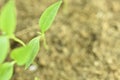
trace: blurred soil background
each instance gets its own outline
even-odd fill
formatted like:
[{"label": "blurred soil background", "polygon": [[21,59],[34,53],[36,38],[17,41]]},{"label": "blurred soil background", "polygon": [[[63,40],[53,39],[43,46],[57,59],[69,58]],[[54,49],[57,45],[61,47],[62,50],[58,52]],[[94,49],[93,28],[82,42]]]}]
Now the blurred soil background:
[{"label": "blurred soil background", "polygon": [[[40,78],[40,80],[120,80],[120,0],[63,0],[63,3],[58,13],[54,22],[51,27],[46,34],[46,37],[49,49],[47,50],[46,50],[41,41],[41,49],[34,62],[30,67],[30,68],[26,70],[22,67],[15,66],[15,71],[12,80],[34,80],[34,76]],[[26,44],[29,40],[36,36],[38,31],[39,31],[38,22],[39,18],[41,14],[48,6],[57,1],[58,0],[16,0],[17,12],[18,15],[17,18],[18,19],[17,24],[16,36],[23,40]],[[13,42],[11,48],[16,48],[14,47],[20,46],[17,42]],[[6,0],[0,0],[0,7],[8,1]]]}]

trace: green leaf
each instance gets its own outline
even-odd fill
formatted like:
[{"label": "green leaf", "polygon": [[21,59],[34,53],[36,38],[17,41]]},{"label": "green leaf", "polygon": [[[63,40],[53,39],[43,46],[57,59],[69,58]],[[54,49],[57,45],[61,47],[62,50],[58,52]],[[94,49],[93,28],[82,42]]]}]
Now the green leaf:
[{"label": "green leaf", "polygon": [[25,68],[28,68],[31,63],[32,63],[36,56],[40,48],[40,42],[39,44],[40,37],[37,37],[33,39],[29,42],[28,46],[30,50],[30,53],[29,58],[25,66]]},{"label": "green leaf", "polygon": [[15,4],[14,0],[9,0],[9,1],[2,9],[0,16],[0,28],[4,34],[6,34],[10,36],[11,35],[14,33],[16,26],[16,13]]},{"label": "green leaf", "polygon": [[25,65],[25,68],[28,68],[29,66],[33,61],[37,54],[39,50],[39,46],[40,48],[39,43],[39,37],[35,37],[37,38],[32,39],[26,46],[14,49],[11,53],[11,58],[15,60],[18,65]]},{"label": "green leaf", "polygon": [[11,53],[11,58],[15,60],[18,65],[24,65],[26,63],[29,56],[29,49],[26,45],[25,47],[22,47],[14,49]]},{"label": "green leaf", "polygon": [[10,62],[12,63],[8,63],[0,64],[0,80],[10,80],[10,79],[12,76],[13,72],[13,68],[14,62]]},{"label": "green leaf", "polygon": [[39,26],[42,33],[43,33],[48,30],[54,20],[60,6],[62,2],[62,0],[61,0],[57,2],[52,5],[45,10],[41,16],[39,20]]},{"label": "green leaf", "polygon": [[9,39],[5,36],[0,36],[0,63],[2,63],[5,59],[9,50]]}]

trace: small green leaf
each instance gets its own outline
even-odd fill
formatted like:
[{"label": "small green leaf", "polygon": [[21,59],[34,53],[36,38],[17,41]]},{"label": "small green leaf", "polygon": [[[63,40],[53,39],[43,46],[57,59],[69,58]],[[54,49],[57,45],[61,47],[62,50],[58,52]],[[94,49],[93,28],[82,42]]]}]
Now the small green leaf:
[{"label": "small green leaf", "polygon": [[18,65],[24,65],[26,63],[29,56],[29,48],[26,46],[18,48],[17,48],[12,51],[11,54],[11,58],[15,60]]},{"label": "small green leaf", "polygon": [[29,58],[25,66],[25,68],[28,68],[31,63],[32,63],[38,52],[40,48],[40,42],[39,44],[40,37],[37,37],[33,39],[29,42],[28,46],[30,50],[30,53]]},{"label": "small green leaf", "polygon": [[0,64],[0,80],[10,80],[10,79],[12,76],[13,72],[13,68],[14,62],[10,62],[12,63],[8,63]]},{"label": "small green leaf", "polygon": [[5,59],[9,50],[9,39],[5,36],[0,36],[0,63],[2,63]]},{"label": "small green leaf", "polygon": [[35,37],[37,38],[32,39],[26,46],[14,49],[11,53],[11,58],[15,60],[18,65],[25,65],[25,68],[28,68],[29,66],[33,61],[37,54],[39,50],[39,37]]},{"label": "small green leaf", "polygon": [[9,1],[2,9],[0,16],[0,28],[4,34],[6,34],[10,36],[11,35],[14,33],[16,26],[16,15],[15,2],[14,0],[9,0]]},{"label": "small green leaf", "polygon": [[55,17],[62,2],[62,0],[61,0],[57,2],[52,5],[45,10],[41,16],[39,20],[39,26],[42,33],[43,33],[48,30],[54,20]]}]

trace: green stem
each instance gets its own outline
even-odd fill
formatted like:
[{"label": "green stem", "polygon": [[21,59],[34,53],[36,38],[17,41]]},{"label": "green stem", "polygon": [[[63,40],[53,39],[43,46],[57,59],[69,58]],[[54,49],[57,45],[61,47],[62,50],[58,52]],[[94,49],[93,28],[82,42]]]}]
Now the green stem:
[{"label": "green stem", "polygon": [[68,3],[69,5],[68,0],[64,0],[63,11],[65,14],[68,14]]},{"label": "green stem", "polygon": [[19,39],[14,36],[14,37],[11,38],[16,41],[22,45],[25,46],[25,43]]},{"label": "green stem", "polygon": [[11,64],[15,64],[16,62],[17,61],[12,61]]},{"label": "green stem", "polygon": [[41,34],[43,39],[43,43],[46,50],[47,49],[48,51],[48,47],[46,41],[47,43],[46,38],[44,33],[43,33]]},{"label": "green stem", "polygon": [[37,78],[36,76],[34,80],[38,80],[38,76]]}]

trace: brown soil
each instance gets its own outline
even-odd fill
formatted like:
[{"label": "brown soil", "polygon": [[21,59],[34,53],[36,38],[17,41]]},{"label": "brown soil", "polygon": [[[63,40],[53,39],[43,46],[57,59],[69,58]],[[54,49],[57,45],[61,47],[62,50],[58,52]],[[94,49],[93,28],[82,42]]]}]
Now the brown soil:
[{"label": "brown soil", "polygon": [[[45,49],[41,42],[41,48],[39,53],[35,60],[35,61],[28,70],[24,70],[24,67],[18,67],[16,64],[14,75],[12,79],[13,80],[34,80],[34,76],[40,78],[40,80],[120,80],[120,0],[64,0],[64,2],[60,9],[58,14],[53,24],[46,34],[46,37],[49,48],[48,50]],[[37,31],[39,31],[38,22],[40,16],[43,11],[51,4],[57,1],[58,0],[16,0],[17,5],[16,3],[18,14],[18,22],[17,26],[16,35],[25,42],[27,42],[31,39],[37,35]],[[1,0],[0,7],[2,2],[4,3],[5,0]],[[12,47],[14,47],[18,44],[14,43]],[[31,70],[32,67],[37,67],[33,70]]]}]

